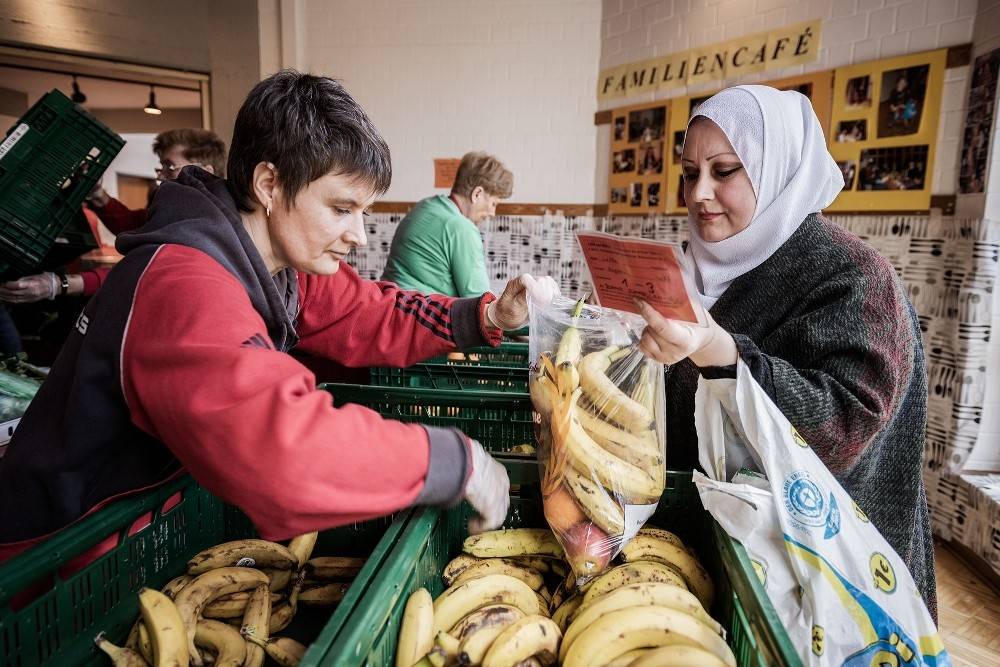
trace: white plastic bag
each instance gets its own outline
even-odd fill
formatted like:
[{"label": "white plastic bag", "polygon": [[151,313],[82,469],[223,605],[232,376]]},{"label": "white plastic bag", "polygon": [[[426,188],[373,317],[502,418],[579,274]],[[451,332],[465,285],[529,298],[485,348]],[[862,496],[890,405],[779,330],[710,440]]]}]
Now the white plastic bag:
[{"label": "white plastic bag", "polygon": [[536,427],[544,509],[547,521],[562,545],[579,584],[600,573],[654,512],[665,484],[664,382],[662,365],[645,358],[636,344],[645,324],[641,317],[559,297],[547,305],[531,304],[529,355],[533,361],[529,382],[533,403],[540,420]]},{"label": "white plastic bag", "polygon": [[[948,665],[952,664],[908,568],[757,383],[742,360],[737,366],[737,379],[699,380],[696,408],[700,463],[713,477],[694,473],[704,506],[732,537],[743,543],[774,606],[805,663],[849,667],[876,665]],[[761,474],[728,474],[727,458],[734,453],[745,461],[755,461]]]}]

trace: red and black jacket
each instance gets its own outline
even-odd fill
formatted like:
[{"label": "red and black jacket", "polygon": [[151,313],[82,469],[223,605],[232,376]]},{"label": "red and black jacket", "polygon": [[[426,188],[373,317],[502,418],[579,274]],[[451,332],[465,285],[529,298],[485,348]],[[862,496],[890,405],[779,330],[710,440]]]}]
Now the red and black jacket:
[{"label": "red and black jacket", "polygon": [[178,180],[161,185],[143,229],[120,235],[117,246],[126,255],[84,310],[46,380],[22,420],[0,466],[0,558],[11,555],[116,497],[159,484],[187,469],[204,487],[247,512],[264,538],[277,539],[384,515],[414,504],[451,504],[460,500],[471,465],[466,438],[457,431],[394,422],[356,404],[334,409],[330,394],[316,389],[314,376],[286,352],[293,347],[353,367],[377,365],[405,366],[438,354],[483,343],[498,344],[500,332],[484,326],[484,309],[493,296],[459,299],[401,291],[394,284],[365,281],[345,263],[334,276],[312,276],[285,270],[271,277],[246,232],[224,181],[196,168],[185,168]]}]

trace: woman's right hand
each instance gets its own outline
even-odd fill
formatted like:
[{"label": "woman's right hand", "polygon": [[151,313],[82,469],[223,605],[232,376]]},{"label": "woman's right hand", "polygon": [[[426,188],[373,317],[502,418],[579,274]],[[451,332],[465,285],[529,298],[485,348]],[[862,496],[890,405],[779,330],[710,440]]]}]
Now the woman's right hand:
[{"label": "woman's right hand", "polygon": [[504,523],[509,506],[509,479],[505,468],[483,449],[479,442],[469,439],[472,461],[472,472],[465,488],[465,498],[479,515],[469,522],[469,533],[477,533],[498,528]]}]

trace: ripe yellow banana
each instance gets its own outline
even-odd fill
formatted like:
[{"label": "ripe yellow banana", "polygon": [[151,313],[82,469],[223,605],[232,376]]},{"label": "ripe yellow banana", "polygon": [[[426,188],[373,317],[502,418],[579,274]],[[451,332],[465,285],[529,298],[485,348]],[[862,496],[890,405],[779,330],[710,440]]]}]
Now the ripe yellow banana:
[{"label": "ripe yellow banana", "polygon": [[463,544],[463,551],[468,554],[482,558],[539,555],[559,558],[563,557],[563,549],[549,529],[516,528],[490,531],[466,538]]},{"label": "ripe yellow banana", "polygon": [[195,555],[188,563],[188,573],[194,575],[202,574],[216,568],[237,566],[263,568],[292,569],[298,565],[297,557],[286,547],[278,543],[256,539],[246,539],[223,543],[205,550]]},{"label": "ripe yellow banana", "polygon": [[736,667],[735,658],[725,641],[699,621],[677,610],[654,606],[622,609],[608,613],[590,625],[569,648],[563,667],[601,667],[626,652],[637,648],[684,644],[706,649],[715,655],[729,667]]},{"label": "ripe yellow banana", "polygon": [[188,651],[196,667],[201,667],[201,661],[197,654],[194,642],[194,637],[197,621],[206,605],[219,596],[255,588],[259,584],[268,584],[268,577],[257,569],[238,567],[222,567],[205,573],[198,576],[177,594],[176,604],[188,637]]},{"label": "ripe yellow banana", "polygon": [[578,594],[565,600],[552,614],[552,619],[559,627],[564,634],[569,626],[571,617],[582,604],[583,600],[583,596]]},{"label": "ripe yellow banana", "polygon": [[[240,632],[245,635],[252,635],[262,639],[268,639],[271,615],[272,603],[271,595],[266,585],[260,584],[251,591],[242,620]],[[262,667],[265,655],[263,648],[255,644],[247,643],[246,648],[245,667]]]},{"label": "ripe yellow banana", "polygon": [[489,574],[503,574],[517,578],[529,585],[533,590],[540,591],[544,589],[544,580],[541,574],[535,570],[520,565],[505,559],[498,558],[494,559],[485,559],[470,565],[448,585],[453,586],[477,577]]},{"label": "ripe yellow banana", "polygon": [[247,642],[241,637],[240,632],[225,623],[208,619],[203,619],[197,623],[195,635],[195,644],[210,650],[215,654],[214,667],[243,667],[247,652]]},{"label": "ripe yellow banana", "polygon": [[544,421],[550,421],[555,404],[555,398],[558,392],[553,381],[543,374],[533,376],[529,382],[529,391],[535,411],[537,411]]},{"label": "ripe yellow banana", "polygon": [[296,558],[298,563],[297,567],[301,567],[309,560],[318,538],[318,532],[312,532],[293,538],[288,545],[288,549]]},{"label": "ripe yellow banana", "polygon": [[520,580],[503,574],[492,574],[476,578],[448,589],[434,601],[434,632],[446,631],[456,625],[463,617],[476,610],[488,605],[501,603],[515,606],[527,614],[546,614],[536,592]]},{"label": "ripe yellow banana", "polygon": [[651,649],[641,648],[626,652],[609,662],[605,667],[630,667],[632,663]]},{"label": "ripe yellow banana", "polygon": [[722,628],[702,607],[698,600],[692,593],[671,584],[652,582],[644,582],[615,589],[596,599],[590,604],[582,605],[573,617],[569,626],[565,633],[559,657],[564,660],[573,643],[595,622],[606,614],[623,609],[654,606],[674,609],[694,618],[704,624],[708,629],[717,634],[721,634]]},{"label": "ripe yellow banana", "polygon": [[449,587],[454,580],[466,570],[469,566],[482,560],[474,556],[468,554],[462,553],[451,560],[445,567],[442,573],[442,577],[445,587]]},{"label": "ripe yellow banana", "polygon": [[601,413],[628,430],[635,432],[647,431],[653,421],[653,413],[625,393],[605,374],[611,363],[610,355],[618,349],[610,347],[603,350],[591,353],[583,357],[578,366],[581,387],[593,405],[599,409]]},{"label": "ripe yellow banana", "polygon": [[450,634],[444,631],[437,632],[434,642],[435,646],[446,659],[446,663],[455,662],[458,658],[460,641]]},{"label": "ripe yellow banana", "polygon": [[139,606],[144,625],[149,634],[152,646],[155,667],[187,667],[189,663],[189,648],[186,641],[185,626],[177,606],[164,594],[154,589],[145,588],[139,591]]},{"label": "ripe yellow banana", "polygon": [[674,645],[659,648],[647,651],[639,658],[630,664],[630,667],[725,667],[725,663],[710,652],[692,646]]},{"label": "ripe yellow banana", "polygon": [[619,428],[595,415],[588,410],[581,408],[577,413],[584,429],[598,445],[625,461],[643,469],[661,466],[663,462],[663,456],[654,430],[648,430],[637,435]]},{"label": "ripe yellow banana", "polygon": [[461,641],[476,633],[485,627],[502,626],[504,627],[524,616],[523,612],[516,607],[504,604],[500,604],[483,607],[465,616],[454,626],[449,630],[449,634]]},{"label": "ripe yellow banana", "polygon": [[705,609],[710,609],[714,596],[714,584],[706,571],[694,556],[683,547],[648,535],[639,535],[623,547],[621,554],[626,563],[641,561],[651,561],[660,562],[676,569],[684,578],[688,588],[697,596]]},{"label": "ripe yellow banana", "polygon": [[419,588],[410,595],[405,608],[398,639],[395,663],[396,667],[410,667],[431,650],[434,641],[433,622],[433,600],[426,588]]},{"label": "ripe yellow banana", "polygon": [[141,616],[137,626],[138,632],[138,639],[137,646],[139,652],[147,663],[151,664],[155,664],[155,657],[150,636],[147,629],[142,621]]},{"label": "ripe yellow banana", "polygon": [[676,546],[689,550],[682,540],[677,535],[670,531],[660,528],[645,526],[638,530],[638,535],[651,537],[657,539],[673,544]]},{"label": "ripe yellow banana", "polygon": [[621,536],[624,532],[624,513],[621,506],[600,484],[595,482],[588,476],[568,466],[564,471],[564,480],[569,490],[576,499],[586,515],[598,526],[612,538]]},{"label": "ripe yellow banana", "polygon": [[[459,663],[471,667],[479,667],[482,663],[485,656],[497,637],[507,628],[518,620],[525,617],[524,612],[517,608],[506,605],[492,605],[478,611],[499,607],[504,607],[505,611],[494,614],[482,621],[463,628],[459,650]],[[470,614],[467,619],[475,614]]]},{"label": "ripe yellow banana", "polygon": [[309,606],[327,606],[335,604],[341,601],[349,588],[350,583],[329,583],[303,589],[298,597],[299,603]]},{"label": "ripe yellow banana", "polygon": [[263,568],[262,571],[269,577],[269,587],[272,592],[280,591],[286,588],[292,578],[293,570],[282,570],[271,568]]},{"label": "ripe yellow banana", "polygon": [[250,636],[246,636],[247,641],[262,647],[270,658],[281,667],[296,667],[305,654],[307,647],[293,639],[286,637],[277,637],[265,640]]},{"label": "ripe yellow banana", "polygon": [[659,582],[671,584],[687,589],[686,581],[676,572],[662,563],[641,561],[617,566],[598,576],[587,585],[584,592],[583,606],[591,604],[598,598],[615,589],[631,584],[645,582]]},{"label": "ripe yellow banana", "polygon": [[297,610],[298,599],[304,584],[304,571],[300,570],[294,583],[287,603],[277,607],[272,608],[271,616],[268,628],[269,635],[273,635],[283,630],[289,625]]},{"label": "ripe yellow banana", "polygon": [[186,574],[177,577],[168,582],[161,590],[169,599],[175,599],[178,592],[194,579],[194,577]]},{"label": "ripe yellow banana", "polygon": [[649,472],[619,458],[598,445],[587,433],[581,424],[578,415],[581,409],[577,404],[578,393],[570,401],[571,417],[565,443],[569,460],[575,468],[585,475],[595,475],[604,487],[613,490],[619,495],[634,503],[650,503],[658,501],[663,491],[663,482],[662,475],[655,479]]},{"label": "ripe yellow banana", "polygon": [[[218,597],[203,607],[202,616],[206,618],[222,620],[243,617],[251,597],[252,591],[242,591]],[[269,593],[269,599],[271,603],[279,601],[282,597],[275,593]]]},{"label": "ripe yellow banana", "polygon": [[147,667],[147,663],[137,651],[126,647],[120,647],[107,640],[103,632],[100,632],[94,640],[98,648],[109,656],[113,662],[114,667]]},{"label": "ripe yellow banana", "polygon": [[511,557],[508,560],[530,568],[542,573],[550,573],[563,578],[568,572],[568,565],[560,558],[556,558],[544,556],[536,556],[527,555]]},{"label": "ripe yellow banana", "polygon": [[307,578],[319,580],[341,580],[354,578],[365,564],[365,558],[345,557],[317,557],[306,562]]},{"label": "ripe yellow banana", "polygon": [[483,659],[483,667],[507,667],[536,656],[543,664],[554,664],[558,654],[561,632],[555,622],[545,616],[530,615],[516,621],[502,632],[495,640]]}]

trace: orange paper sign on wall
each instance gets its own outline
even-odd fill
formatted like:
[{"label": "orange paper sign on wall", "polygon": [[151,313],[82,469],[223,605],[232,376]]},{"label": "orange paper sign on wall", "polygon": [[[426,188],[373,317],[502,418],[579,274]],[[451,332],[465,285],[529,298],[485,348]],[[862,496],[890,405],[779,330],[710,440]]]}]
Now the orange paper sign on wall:
[{"label": "orange paper sign on wall", "polygon": [[434,158],[434,188],[450,188],[453,186],[461,160],[456,158]]},{"label": "orange paper sign on wall", "polygon": [[632,313],[639,313],[634,299],[644,300],[665,317],[695,324],[705,324],[704,312],[696,292],[684,270],[683,253],[679,245],[644,239],[620,237],[600,232],[578,232],[577,237],[590,272],[598,302],[601,306]]}]

